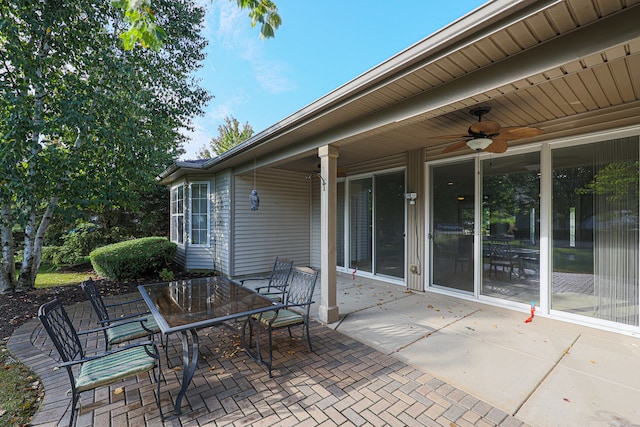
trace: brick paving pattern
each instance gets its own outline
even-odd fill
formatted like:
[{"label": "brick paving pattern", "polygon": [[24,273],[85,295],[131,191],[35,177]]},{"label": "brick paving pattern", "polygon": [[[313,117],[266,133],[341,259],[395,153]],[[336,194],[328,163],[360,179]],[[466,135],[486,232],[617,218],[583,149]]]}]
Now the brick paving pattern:
[{"label": "brick paving pattern", "polygon": [[[290,338],[285,330],[274,334],[274,363],[273,378],[241,349],[239,332],[229,327],[217,327],[200,330],[200,356],[197,369],[182,404],[182,415],[173,415],[173,403],[180,387],[181,373],[181,343],[177,336],[170,337],[169,356],[173,369],[162,359],[164,380],[161,386],[161,399],[165,419],[161,420],[155,401],[155,385],[150,375],[143,375],[81,395],[81,408],[77,426],[292,426],[442,426],[446,427],[525,426],[522,422],[476,398],[367,345],[313,321],[311,329],[314,351],[310,353],[305,341]],[[45,385],[45,402],[32,422],[36,426],[54,426],[68,424],[69,382],[66,371],[53,369],[57,356],[38,320],[32,320],[16,331],[9,343],[9,348],[19,359],[33,368],[41,377]],[[95,318],[88,302],[66,308],[80,330],[95,326]],[[88,348],[103,349],[101,336],[87,341]]]}]

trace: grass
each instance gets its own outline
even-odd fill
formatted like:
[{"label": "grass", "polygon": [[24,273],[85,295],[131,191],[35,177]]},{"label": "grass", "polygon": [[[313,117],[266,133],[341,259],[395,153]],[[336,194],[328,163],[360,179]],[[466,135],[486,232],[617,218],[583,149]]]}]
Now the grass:
[{"label": "grass", "polygon": [[37,275],[35,285],[36,288],[45,288],[59,286],[64,286],[72,284],[77,284],[88,279],[92,275],[87,272],[79,272],[59,271],[58,268],[50,264],[45,264],[43,263],[40,268]]},{"label": "grass", "polygon": [[29,425],[30,419],[37,409],[44,394],[43,385],[37,376],[25,366],[14,359],[6,348],[6,341],[0,342],[0,384],[3,384],[0,388],[0,427],[19,426],[24,426]]}]

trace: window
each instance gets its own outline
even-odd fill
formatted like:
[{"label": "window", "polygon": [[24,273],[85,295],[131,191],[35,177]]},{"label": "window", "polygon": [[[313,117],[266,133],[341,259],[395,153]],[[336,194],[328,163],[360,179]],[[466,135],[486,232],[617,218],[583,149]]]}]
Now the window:
[{"label": "window", "polygon": [[171,201],[171,241],[180,244],[184,244],[184,186],[182,184],[172,188]]},{"label": "window", "polygon": [[191,238],[190,243],[194,245],[209,245],[209,183],[194,183],[190,185],[191,191],[191,208],[190,212],[191,216],[191,230],[190,234]]}]

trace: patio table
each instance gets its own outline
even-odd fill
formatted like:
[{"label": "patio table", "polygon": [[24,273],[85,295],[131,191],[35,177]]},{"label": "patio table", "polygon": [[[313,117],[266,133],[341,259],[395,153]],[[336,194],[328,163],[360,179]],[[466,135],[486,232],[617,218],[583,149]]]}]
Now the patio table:
[{"label": "patio table", "polygon": [[211,277],[144,285],[139,285],[138,289],[153,315],[163,334],[181,333],[183,356],[183,375],[181,387],[174,406],[174,414],[181,415],[181,401],[194,374],[198,359],[198,339],[197,330],[258,313],[282,308],[282,303],[277,303],[234,281],[222,276]]}]

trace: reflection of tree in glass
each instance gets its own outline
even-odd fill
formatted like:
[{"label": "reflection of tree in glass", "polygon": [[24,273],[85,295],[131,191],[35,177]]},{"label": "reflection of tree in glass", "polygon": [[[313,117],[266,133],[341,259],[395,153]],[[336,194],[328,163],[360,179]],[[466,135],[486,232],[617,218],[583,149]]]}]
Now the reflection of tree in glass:
[{"label": "reflection of tree in glass", "polygon": [[539,206],[539,179],[536,173],[511,173],[509,174],[485,176],[483,183],[483,212],[490,212],[489,221],[491,225],[500,224],[505,224],[510,235],[513,231],[511,228],[515,225],[517,215],[527,214],[533,209],[538,210]]},{"label": "reflection of tree in glass", "polygon": [[628,161],[626,162],[616,162],[610,163],[597,172],[591,182],[576,190],[576,194],[593,194],[606,196],[608,202],[617,204],[621,203],[625,205],[634,206],[638,206],[639,196],[638,188],[639,182],[639,161]]}]

